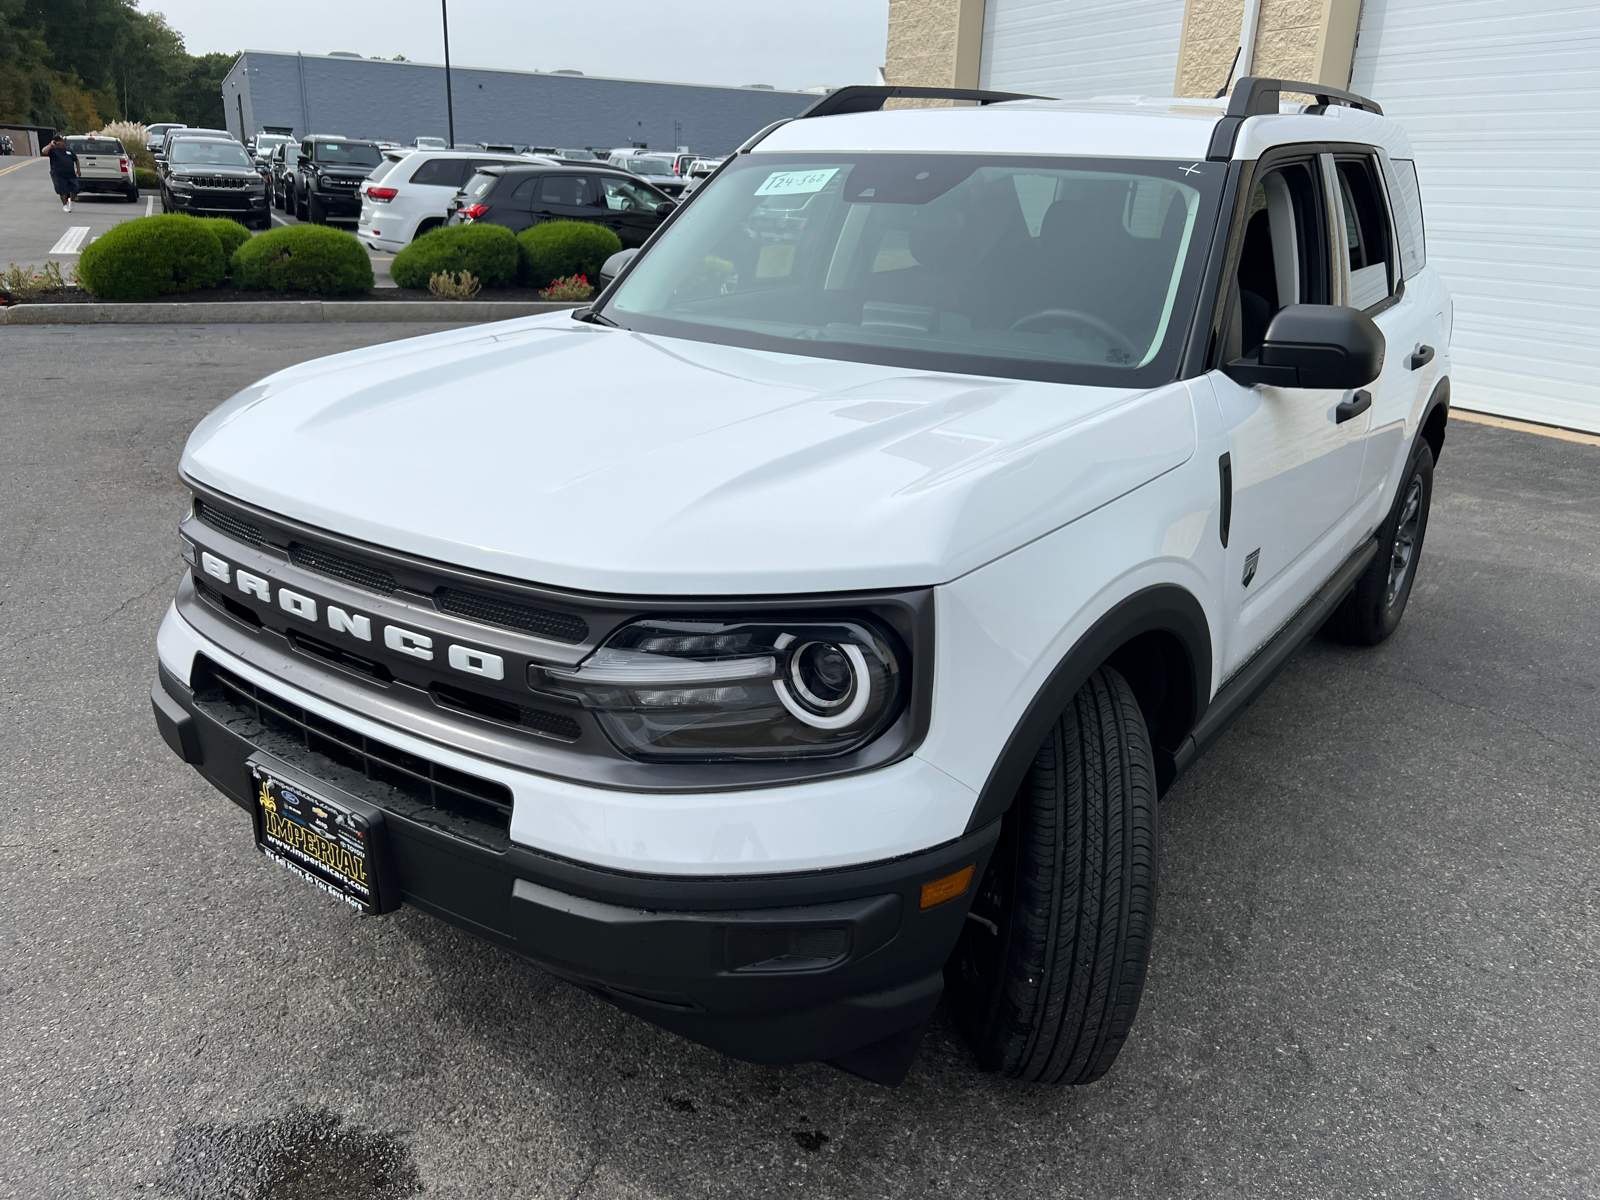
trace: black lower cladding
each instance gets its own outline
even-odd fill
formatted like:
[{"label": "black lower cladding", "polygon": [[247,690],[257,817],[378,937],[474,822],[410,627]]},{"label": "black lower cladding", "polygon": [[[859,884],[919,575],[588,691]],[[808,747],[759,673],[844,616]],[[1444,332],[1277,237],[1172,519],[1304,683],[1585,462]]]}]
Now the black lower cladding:
[{"label": "black lower cladding", "polygon": [[279,761],[339,799],[344,795],[382,808],[388,835],[388,876],[403,901],[513,951],[654,1023],[734,1057],[764,1064],[841,1060],[921,1026],[942,992],[942,968],[966,918],[966,895],[923,912],[920,887],[970,866],[982,877],[999,822],[933,850],[863,867],[780,875],[701,878],[638,875],[596,868],[515,845],[506,834],[511,800],[498,785],[403,752],[317,716],[198,657],[191,689],[162,669],[152,692],[157,723],[167,744],[244,809],[254,802],[248,760]]}]

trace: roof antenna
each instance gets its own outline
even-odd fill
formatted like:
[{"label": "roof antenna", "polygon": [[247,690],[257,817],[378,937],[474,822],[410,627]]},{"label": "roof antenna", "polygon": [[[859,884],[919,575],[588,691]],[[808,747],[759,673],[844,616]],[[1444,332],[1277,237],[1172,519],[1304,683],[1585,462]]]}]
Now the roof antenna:
[{"label": "roof antenna", "polygon": [[1236,49],[1235,55],[1230,65],[1229,72],[1222,86],[1214,95],[1214,99],[1226,97],[1242,51],[1242,45]]}]

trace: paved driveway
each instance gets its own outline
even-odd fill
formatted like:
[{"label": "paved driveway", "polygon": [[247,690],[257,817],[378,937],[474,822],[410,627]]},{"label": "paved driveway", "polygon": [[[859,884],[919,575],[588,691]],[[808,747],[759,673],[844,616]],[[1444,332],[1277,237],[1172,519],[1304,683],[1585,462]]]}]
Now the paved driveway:
[{"label": "paved driveway", "polygon": [[413,910],[364,921],[260,859],[249,846],[246,817],[175,760],[151,727],[153,636],[178,575],[176,458],[187,429],[219,399],[283,362],[418,332],[373,326],[7,328],[0,339],[14,372],[0,393],[0,620],[0,912],[0,1197],[580,1197],[1073,1197],[1318,1198],[1593,1197],[1600,1193],[1600,813],[1595,805],[1600,645],[1600,449],[1460,423],[1451,426],[1419,585],[1398,636],[1374,652],[1314,643],[1164,804],[1162,892],[1154,964],[1138,1025],[1112,1076],[1090,1088],[1049,1091],[979,1074],[942,1009],[906,1086],[888,1091],[817,1065],[775,1070],[736,1063],[657,1030]]}]

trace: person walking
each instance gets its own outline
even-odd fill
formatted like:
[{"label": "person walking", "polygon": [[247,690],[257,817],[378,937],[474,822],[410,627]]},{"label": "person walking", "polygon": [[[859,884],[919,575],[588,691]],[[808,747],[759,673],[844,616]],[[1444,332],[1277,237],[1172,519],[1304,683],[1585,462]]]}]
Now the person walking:
[{"label": "person walking", "polygon": [[63,212],[71,212],[73,197],[81,191],[78,181],[81,171],[77,155],[67,147],[66,143],[60,135],[56,135],[48,145],[45,154],[50,159],[50,172],[54,190],[61,200]]}]

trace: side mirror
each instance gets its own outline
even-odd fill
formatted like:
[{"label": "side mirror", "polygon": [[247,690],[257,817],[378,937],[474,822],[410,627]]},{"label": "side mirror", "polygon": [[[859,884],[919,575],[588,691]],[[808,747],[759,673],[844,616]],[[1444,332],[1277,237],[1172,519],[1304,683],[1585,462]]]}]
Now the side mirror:
[{"label": "side mirror", "polygon": [[1270,321],[1263,342],[1256,352],[1223,365],[1223,372],[1242,385],[1266,384],[1271,386],[1340,390],[1364,387],[1379,376],[1385,358],[1385,338],[1372,319],[1354,308],[1332,305],[1296,304],[1283,307]]},{"label": "side mirror", "polygon": [[662,219],[668,216],[677,208],[677,203],[673,201],[665,201],[658,204],[654,210],[656,215]]},{"label": "side mirror", "polygon": [[607,287],[621,272],[632,258],[639,253],[638,248],[628,248],[612,255],[603,263],[599,275],[599,285],[601,289]]}]

